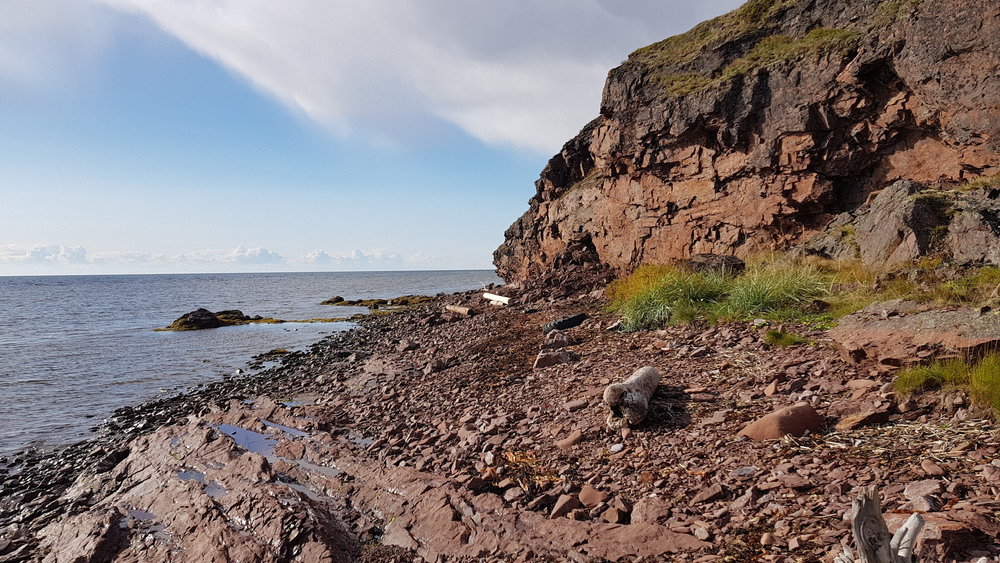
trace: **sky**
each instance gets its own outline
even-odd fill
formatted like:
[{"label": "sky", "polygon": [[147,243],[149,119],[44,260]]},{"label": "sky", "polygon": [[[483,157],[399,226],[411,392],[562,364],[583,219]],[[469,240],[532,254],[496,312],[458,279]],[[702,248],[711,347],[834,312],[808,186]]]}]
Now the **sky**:
[{"label": "sky", "polygon": [[492,268],[492,252],[503,240],[503,231],[526,210],[538,175],[550,157],[598,113],[606,73],[636,49],[738,7],[740,0],[209,0],[0,0],[0,275],[465,269]]}]

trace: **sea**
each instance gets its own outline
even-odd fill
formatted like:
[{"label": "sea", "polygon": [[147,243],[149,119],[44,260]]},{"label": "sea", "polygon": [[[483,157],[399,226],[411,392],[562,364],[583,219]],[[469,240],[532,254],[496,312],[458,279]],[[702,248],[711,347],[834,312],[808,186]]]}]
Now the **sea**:
[{"label": "sea", "polygon": [[346,317],[368,312],[367,308],[320,305],[322,301],[337,296],[350,300],[460,292],[503,282],[491,270],[460,271],[218,274],[0,277],[0,458],[28,447],[57,448],[89,437],[92,429],[117,408],[170,396],[244,370],[253,356],[275,349],[301,350],[331,334],[353,328],[353,322],[254,324],[188,332],[156,332],[187,312],[203,307],[212,311],[238,309],[249,315],[294,320]]}]

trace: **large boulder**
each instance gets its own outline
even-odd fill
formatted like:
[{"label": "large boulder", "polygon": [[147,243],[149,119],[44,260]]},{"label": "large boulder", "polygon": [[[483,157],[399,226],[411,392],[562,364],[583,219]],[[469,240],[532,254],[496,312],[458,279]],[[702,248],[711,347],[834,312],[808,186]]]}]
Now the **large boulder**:
[{"label": "large boulder", "polygon": [[879,193],[874,199],[868,212],[857,221],[855,239],[860,251],[862,260],[866,266],[881,266],[910,262],[925,254],[930,247],[932,229],[940,225],[941,219],[936,204],[938,200],[928,197],[919,197],[925,186],[909,181],[899,181]]},{"label": "large boulder", "polygon": [[928,305],[900,300],[872,304],[843,318],[828,333],[836,344],[845,360],[856,363],[866,360],[874,360],[884,365],[899,366],[909,362],[928,361],[938,356],[955,354],[968,355],[1000,346],[1000,315],[996,311],[967,307],[933,308]]}]

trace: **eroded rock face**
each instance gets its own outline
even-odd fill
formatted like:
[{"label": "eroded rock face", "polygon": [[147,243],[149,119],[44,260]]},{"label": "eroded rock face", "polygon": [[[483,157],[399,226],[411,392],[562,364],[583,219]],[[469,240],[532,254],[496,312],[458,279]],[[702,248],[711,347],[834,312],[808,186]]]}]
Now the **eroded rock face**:
[{"label": "eroded rock face", "polygon": [[[1000,120],[1000,60],[995,55],[1000,39],[1000,5],[988,0],[926,0],[888,17],[883,3],[851,0],[767,2],[763,20],[695,48],[696,57],[655,57],[680,40],[669,40],[636,53],[608,75],[600,114],[554,156],[540,175],[529,210],[507,230],[505,243],[493,254],[500,275],[509,282],[521,282],[553,272],[569,248],[583,244],[597,256],[598,264],[626,270],[642,262],[663,262],[703,253],[743,255],[806,240],[840,213],[858,208],[870,194],[899,180],[956,182],[997,173]],[[753,51],[764,37],[784,36],[796,41],[817,28],[835,30],[850,39],[834,47],[803,48],[736,73],[734,61]],[[679,94],[675,84],[687,78],[696,84]]]}]

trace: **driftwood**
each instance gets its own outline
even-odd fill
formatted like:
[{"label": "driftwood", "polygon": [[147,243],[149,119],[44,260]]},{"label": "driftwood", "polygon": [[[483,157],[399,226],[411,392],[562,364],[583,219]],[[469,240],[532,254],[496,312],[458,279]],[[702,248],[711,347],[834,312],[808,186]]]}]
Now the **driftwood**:
[{"label": "driftwood", "polygon": [[513,298],[498,295],[487,292],[483,294],[483,298],[491,302],[491,304],[498,305],[510,305]]},{"label": "driftwood", "polygon": [[647,366],[638,369],[626,381],[609,385],[604,392],[603,398],[606,404],[610,407],[611,411],[607,419],[607,426],[614,431],[626,427],[637,426],[647,416],[649,400],[659,383],[660,374],[655,368]]},{"label": "driftwood", "polygon": [[471,316],[474,312],[471,308],[462,306],[452,305],[446,305],[445,309],[450,312],[458,314],[465,316]]},{"label": "driftwood", "polygon": [[924,519],[917,513],[913,513],[894,535],[890,535],[881,510],[879,493],[876,486],[864,487],[852,503],[852,531],[859,558],[855,559],[849,548],[845,547],[843,552],[834,559],[834,563],[912,563],[916,541],[924,525]]}]

